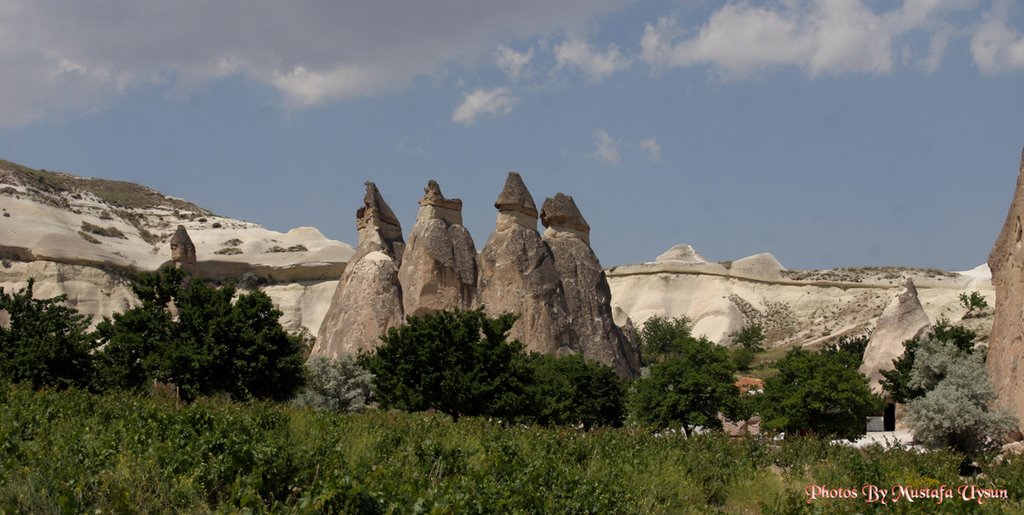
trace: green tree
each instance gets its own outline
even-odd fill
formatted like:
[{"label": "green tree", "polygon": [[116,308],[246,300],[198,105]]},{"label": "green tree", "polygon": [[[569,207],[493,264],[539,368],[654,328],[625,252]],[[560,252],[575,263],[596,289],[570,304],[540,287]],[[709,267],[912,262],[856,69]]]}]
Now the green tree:
[{"label": "green tree", "polygon": [[729,354],[726,350],[704,339],[690,339],[680,340],[676,354],[652,366],[648,375],[634,382],[630,395],[630,405],[633,416],[643,424],[659,428],[665,428],[680,425],[688,436],[698,426],[706,428],[721,428],[721,422],[717,416],[720,411],[732,418],[739,412],[739,394],[734,382]]},{"label": "green tree", "polygon": [[594,426],[621,426],[625,413],[625,384],[612,368],[603,364],[586,360],[579,354],[560,356],[531,354],[529,361],[533,374],[532,383],[529,389],[531,400],[534,404],[531,413],[535,422],[547,425],[565,425],[581,423],[588,429]]},{"label": "green tree", "polygon": [[866,433],[866,418],[882,409],[882,400],[870,392],[867,379],[855,369],[860,363],[851,355],[844,352],[832,353],[828,352],[812,353],[799,348],[795,348],[777,363],[779,374],[766,380],[763,394],[757,398],[763,428],[770,430],[777,430],[792,434],[812,433],[820,436],[843,438],[853,440]]},{"label": "green tree", "polygon": [[[190,400],[198,396],[221,392],[239,400],[254,398],[285,400],[292,397],[305,382],[300,338],[287,334],[278,322],[281,314],[266,295],[258,291],[240,295],[232,302],[236,291],[231,287],[213,288],[198,280],[191,280],[176,268],[165,268],[155,273],[143,273],[133,288],[143,304],[102,322],[96,331],[104,345],[100,356],[102,377],[97,382],[105,387],[138,389],[152,380],[176,384],[183,399]],[[166,310],[171,303],[176,317]]]},{"label": "green tree", "polygon": [[461,416],[488,415],[510,419],[520,417],[529,412],[527,388],[530,383],[530,371],[519,341],[506,342],[506,334],[516,319],[515,315],[507,314],[491,319],[480,310],[469,311],[447,311],[421,316],[409,316],[404,324],[390,329],[381,338],[382,344],[371,354],[361,356],[360,363],[373,374],[378,402],[383,407],[414,411],[433,409],[446,413],[457,419]]},{"label": "green tree", "polygon": [[762,351],[765,338],[764,332],[762,326],[756,323],[746,325],[742,328],[730,334],[733,343],[741,346],[746,349],[754,351]]},{"label": "green tree", "polygon": [[981,350],[973,352],[963,351],[947,340],[929,339],[922,344],[912,371],[910,385],[927,393],[912,400],[907,405],[907,422],[918,441],[932,448],[949,448],[969,454],[999,445],[1001,437],[1017,426],[1017,419],[1004,410],[990,411],[989,406],[996,397],[985,371],[985,352]]},{"label": "green tree", "polygon": [[691,334],[691,322],[687,317],[683,316],[672,318],[667,318],[655,315],[645,321],[638,334],[641,358],[646,366],[663,361],[682,352],[683,347],[690,341],[694,339]]},{"label": "green tree", "polygon": [[963,318],[969,318],[973,316],[980,316],[983,314],[984,310],[988,308],[988,304],[985,298],[977,291],[973,291],[969,294],[965,292],[960,294],[959,297],[960,302],[967,310],[967,311]]},{"label": "green tree", "polygon": [[45,387],[52,388],[84,387],[89,384],[92,367],[91,351],[93,347],[87,329],[90,319],[63,305],[67,296],[60,296],[47,299],[34,299],[33,294],[34,280],[30,278],[26,287],[12,294],[7,294],[0,286],[0,309],[8,313],[10,320],[9,327],[0,326],[0,377],[12,382],[29,384],[36,389]]},{"label": "green tree", "polygon": [[840,338],[838,342],[825,346],[823,350],[829,353],[845,353],[859,366],[863,361],[863,356],[870,341],[870,334],[854,336],[845,336]]}]

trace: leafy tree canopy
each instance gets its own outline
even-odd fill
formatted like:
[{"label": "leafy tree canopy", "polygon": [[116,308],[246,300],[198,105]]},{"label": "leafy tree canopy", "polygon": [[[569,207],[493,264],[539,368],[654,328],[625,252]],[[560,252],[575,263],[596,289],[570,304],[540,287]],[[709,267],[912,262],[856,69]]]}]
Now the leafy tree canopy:
[{"label": "leafy tree canopy", "polygon": [[511,313],[490,319],[479,309],[472,311],[447,311],[421,316],[409,316],[403,325],[390,329],[381,337],[382,343],[373,353],[360,357],[361,364],[373,374],[378,401],[382,407],[414,411],[435,409],[454,417],[481,415],[515,418],[529,411],[527,388],[530,382],[530,371],[519,341],[506,342],[506,334],[516,319]]},{"label": "leafy tree canopy", "polygon": [[737,414],[739,406],[739,394],[734,382],[730,357],[727,350],[704,339],[688,338],[677,340],[675,354],[651,367],[649,375],[634,382],[630,400],[633,413],[641,423],[660,428],[665,428],[680,425],[688,435],[698,426],[706,428],[721,428],[721,423],[717,416],[720,411],[731,417]]},{"label": "leafy tree canopy", "polygon": [[[912,384],[912,371],[922,342],[920,338],[904,341],[904,354],[893,361],[893,369],[880,371],[883,377],[881,384],[896,403],[905,403],[925,395],[928,389],[921,386],[919,382],[917,387]],[[945,318],[941,318],[932,328],[926,339],[949,343],[967,355],[974,352],[974,341],[977,336],[976,332],[959,325],[955,325]]]},{"label": "leafy tree canopy", "polygon": [[584,428],[596,426],[621,426],[625,413],[625,383],[608,365],[586,360],[579,354],[560,356],[531,354],[529,361],[533,374],[530,396],[534,406],[531,411],[532,418],[538,423],[558,425],[583,424]]},{"label": "leafy tree canopy", "polygon": [[856,370],[857,362],[845,352],[827,352],[813,353],[796,347],[777,363],[779,374],[766,380],[763,395],[759,396],[758,401],[763,427],[770,430],[778,430],[793,434],[810,433],[825,437],[835,437],[853,440],[866,433],[866,417],[882,409],[882,400],[870,392],[867,379]]},{"label": "leafy tree canopy", "polygon": [[92,368],[92,344],[87,329],[90,319],[63,305],[67,297],[61,296],[45,299],[35,299],[33,295],[34,280],[29,279],[28,286],[10,295],[0,287],[0,310],[6,311],[9,317],[9,327],[0,326],[0,377],[13,382],[30,384],[34,388],[61,388],[87,386]]}]

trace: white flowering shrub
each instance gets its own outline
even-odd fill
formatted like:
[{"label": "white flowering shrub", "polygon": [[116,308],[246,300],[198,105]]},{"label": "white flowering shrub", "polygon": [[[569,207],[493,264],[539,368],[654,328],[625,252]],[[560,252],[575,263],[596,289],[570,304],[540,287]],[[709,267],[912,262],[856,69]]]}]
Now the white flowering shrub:
[{"label": "white flowering shrub", "polygon": [[312,357],[306,364],[308,375],[306,387],[294,400],[296,404],[322,410],[357,412],[364,410],[371,399],[373,394],[372,380],[373,375],[361,367],[352,356],[345,355],[334,358],[319,356]]},{"label": "white flowering shrub", "polygon": [[998,445],[1001,437],[1016,427],[1017,419],[1005,410],[991,411],[988,406],[995,398],[995,394],[986,374],[985,363],[985,352],[980,349],[967,353],[948,342],[929,340],[918,350],[910,382],[910,387],[927,389],[927,394],[908,402],[907,420],[917,441],[931,448],[950,448],[970,454]]}]

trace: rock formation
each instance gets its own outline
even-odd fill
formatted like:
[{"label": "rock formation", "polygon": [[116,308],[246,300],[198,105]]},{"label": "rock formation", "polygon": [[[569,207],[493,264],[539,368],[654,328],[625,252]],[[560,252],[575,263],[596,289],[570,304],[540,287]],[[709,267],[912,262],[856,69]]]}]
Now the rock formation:
[{"label": "rock formation", "polygon": [[655,262],[676,262],[688,264],[702,264],[707,263],[706,259],[697,252],[691,245],[683,244],[679,244],[674,246],[656,258]]},{"label": "rock formation", "polygon": [[574,346],[586,358],[612,366],[622,376],[636,376],[639,372],[639,358],[634,347],[620,328],[613,321],[610,289],[603,269],[589,242],[590,228],[580,212],[572,197],[559,193],[545,200],[540,215],[541,222],[546,228],[543,239],[551,250],[564,293],[572,326],[577,338]]},{"label": "rock formation", "polygon": [[402,293],[399,281],[399,270],[405,246],[399,221],[382,197],[374,183],[367,182],[363,205],[356,213],[359,244],[343,273],[321,326],[312,355],[335,356],[341,354],[350,354],[375,348],[379,342],[379,337],[387,328],[399,325],[403,320]]},{"label": "rock formation", "polygon": [[868,377],[872,390],[877,393],[883,392],[880,383],[882,378],[881,371],[893,369],[892,361],[904,354],[903,343],[907,340],[921,336],[927,332],[930,327],[930,321],[919,300],[916,287],[911,279],[907,278],[904,283],[902,291],[894,298],[880,315],[865,351],[860,371]]},{"label": "rock formation", "polygon": [[404,311],[408,315],[418,315],[446,309],[470,309],[474,308],[477,278],[476,251],[472,236],[462,224],[462,201],[458,199],[445,199],[437,182],[430,180],[422,197],[417,220],[411,231],[399,273],[399,279],[402,286]]},{"label": "rock formation", "polygon": [[175,232],[170,240],[171,258],[176,267],[189,269],[197,264],[196,248],[183,225],[178,225]]},{"label": "rock formation", "polygon": [[478,257],[479,274],[477,299],[491,317],[508,311],[521,315],[510,331],[509,339],[519,339],[528,351],[554,354],[574,351],[576,338],[571,326],[568,308],[553,255],[536,230],[538,212],[534,201],[518,173],[510,172],[503,189],[495,203],[498,211],[496,226]]},{"label": "rock formation", "polygon": [[1021,422],[1021,429],[1024,433],[1024,369],[1020,366],[1024,353],[1024,276],[1024,243],[1021,236],[1024,231],[1024,153],[1022,153],[1021,165],[1014,196],[1006,219],[988,259],[996,294],[995,311],[992,329],[989,338],[989,349],[987,359],[987,369],[997,396],[997,404],[1010,410]]}]

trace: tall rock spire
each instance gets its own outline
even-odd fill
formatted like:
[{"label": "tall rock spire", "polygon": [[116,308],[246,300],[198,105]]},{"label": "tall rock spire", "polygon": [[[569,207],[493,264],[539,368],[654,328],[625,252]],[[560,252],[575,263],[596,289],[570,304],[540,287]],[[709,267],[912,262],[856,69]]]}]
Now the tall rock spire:
[{"label": "tall rock spire", "polygon": [[902,290],[890,302],[879,317],[864,353],[863,360],[860,370],[869,380],[870,386],[875,393],[881,393],[882,389],[880,382],[882,378],[881,371],[893,369],[892,361],[903,355],[905,341],[924,335],[930,327],[930,321],[919,300],[917,290],[912,280],[908,277],[904,281]]},{"label": "tall rock spire", "polygon": [[495,205],[499,211],[496,226],[478,257],[479,280],[476,299],[492,317],[507,311],[521,315],[510,331],[510,339],[518,339],[525,345],[526,350],[550,354],[575,351],[576,338],[571,326],[568,307],[551,251],[536,231],[537,209],[532,197],[518,173],[510,172]]},{"label": "tall rock spire", "polygon": [[462,200],[445,198],[437,182],[430,179],[419,203],[420,207],[417,220],[410,233],[409,239],[399,273],[399,279],[402,286],[404,311],[408,315],[419,315],[447,309],[470,309],[474,307],[477,278],[476,249],[471,235],[462,224]]},{"label": "tall rock spire", "polygon": [[541,222],[546,228],[543,239],[551,250],[566,300],[573,329],[577,337],[573,350],[580,352],[586,358],[604,363],[612,367],[622,376],[630,377],[639,374],[639,357],[635,346],[613,320],[610,289],[603,269],[589,242],[590,228],[571,196],[560,193],[545,200],[540,215]]},{"label": "tall rock spire", "polygon": [[1024,215],[1024,153],[1023,151],[1015,192],[1005,222],[989,256],[988,262],[992,275],[992,282],[996,292],[995,311],[992,328],[989,338],[989,348],[986,362],[989,376],[997,396],[996,404],[1009,409],[1021,422],[1020,430],[1024,433],[1024,367],[1019,366],[1024,360],[1024,278]]},{"label": "tall rock spire", "polygon": [[358,247],[346,266],[321,326],[312,355],[335,356],[341,354],[351,354],[375,348],[379,343],[379,338],[388,328],[399,325],[403,320],[402,293],[398,273],[405,247],[399,222],[373,182],[367,182],[363,205],[356,213],[356,224],[359,240]]}]

